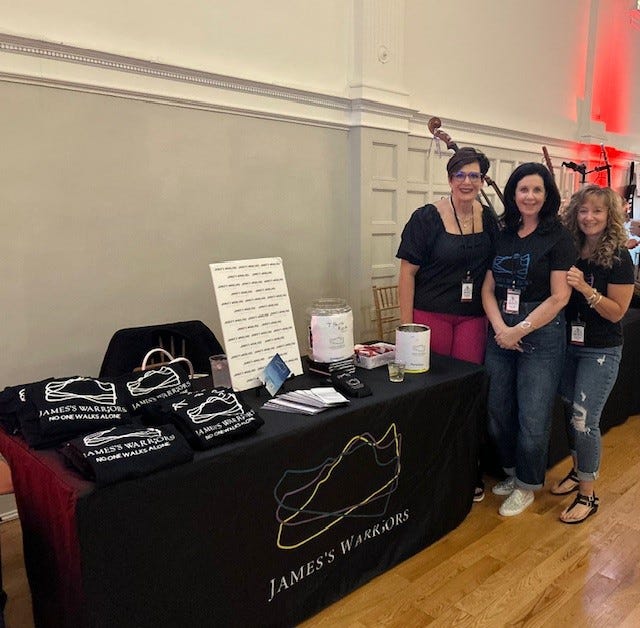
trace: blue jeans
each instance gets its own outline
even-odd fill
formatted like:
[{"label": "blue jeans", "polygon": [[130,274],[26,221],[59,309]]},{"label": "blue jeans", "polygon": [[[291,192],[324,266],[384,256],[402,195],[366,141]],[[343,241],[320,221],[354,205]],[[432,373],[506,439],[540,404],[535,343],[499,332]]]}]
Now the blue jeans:
[{"label": "blue jeans", "polygon": [[577,463],[577,474],[579,480],[588,482],[597,479],[599,473],[601,445],[600,420],[602,411],[617,378],[622,352],[622,346],[601,348],[585,347],[570,344],[567,349],[563,373],[561,378],[560,393],[565,405],[565,415],[568,440],[571,453]]},{"label": "blue jeans", "polygon": [[[551,322],[524,337],[522,342],[523,352],[503,349],[495,343],[493,328],[489,332],[485,364],[490,379],[488,397],[488,431],[496,446],[501,463],[506,473],[515,476],[517,486],[524,489],[537,490],[543,486],[546,468],[553,407],[562,369],[566,344],[564,312],[560,312]],[[502,314],[505,324],[512,326],[523,320],[539,303],[520,303],[520,314]]]}]

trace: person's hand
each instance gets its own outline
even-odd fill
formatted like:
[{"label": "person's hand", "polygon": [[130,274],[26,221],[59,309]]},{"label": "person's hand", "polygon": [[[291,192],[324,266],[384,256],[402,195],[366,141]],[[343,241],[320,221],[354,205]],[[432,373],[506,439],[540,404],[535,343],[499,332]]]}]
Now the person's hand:
[{"label": "person's hand", "polygon": [[494,337],[497,345],[502,349],[522,351],[521,341],[523,333],[519,326],[515,326],[513,327],[507,327],[503,330],[495,334]]},{"label": "person's hand", "polygon": [[640,220],[631,220],[629,230],[631,234],[640,237]]},{"label": "person's hand", "polygon": [[631,238],[627,240],[626,244],[626,248],[629,249],[633,249],[638,246],[639,243],[640,245],[640,240],[638,240],[634,238]]},{"label": "person's hand", "polygon": [[567,283],[573,288],[577,290],[582,293],[588,291],[591,287],[584,279],[584,275],[582,271],[573,265],[567,272]]}]

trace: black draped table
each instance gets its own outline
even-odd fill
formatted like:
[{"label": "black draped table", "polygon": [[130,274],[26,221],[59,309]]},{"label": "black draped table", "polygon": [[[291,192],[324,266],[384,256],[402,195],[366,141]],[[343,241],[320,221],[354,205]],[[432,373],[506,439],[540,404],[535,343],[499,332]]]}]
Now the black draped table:
[{"label": "black draped table", "polygon": [[[309,416],[260,411],[266,423],[256,434],[196,456],[193,463],[97,490],[64,465],[57,451],[31,451],[22,439],[0,432],[0,449],[11,465],[24,539],[24,554],[37,626],[146,627],[289,626],[316,612],[456,528],[470,510],[476,475],[478,427],[483,411],[486,380],[483,368],[433,354],[429,373],[408,375],[403,383],[389,384],[385,368],[359,372],[375,393],[370,397],[352,400],[349,406]],[[322,380],[304,374],[286,383],[289,389],[324,385]],[[268,397],[248,390],[242,397],[257,409]]]}]

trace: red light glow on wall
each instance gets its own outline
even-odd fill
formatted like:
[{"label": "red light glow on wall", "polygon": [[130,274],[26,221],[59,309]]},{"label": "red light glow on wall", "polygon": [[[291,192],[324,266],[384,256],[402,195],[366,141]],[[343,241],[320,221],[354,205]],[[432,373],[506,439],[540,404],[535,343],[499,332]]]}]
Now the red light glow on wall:
[{"label": "red light glow on wall", "polygon": [[622,134],[628,133],[631,91],[631,38],[633,31],[629,24],[628,11],[623,8],[623,3],[618,3],[618,11],[614,10],[617,5],[613,2],[610,6],[614,13],[605,23],[601,23],[599,28],[593,79],[593,91],[591,111],[591,120],[604,122],[607,132]]}]

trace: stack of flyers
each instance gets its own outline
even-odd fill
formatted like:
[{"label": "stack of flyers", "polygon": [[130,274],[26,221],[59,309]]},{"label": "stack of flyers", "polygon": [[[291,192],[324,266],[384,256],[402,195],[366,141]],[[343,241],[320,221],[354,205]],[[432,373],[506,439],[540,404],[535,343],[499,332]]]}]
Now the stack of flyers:
[{"label": "stack of flyers", "polygon": [[316,414],[326,409],[349,403],[349,400],[332,387],[322,387],[305,390],[293,391],[281,394],[272,399],[268,400],[262,407],[262,409],[273,410],[283,412],[310,414]]}]

